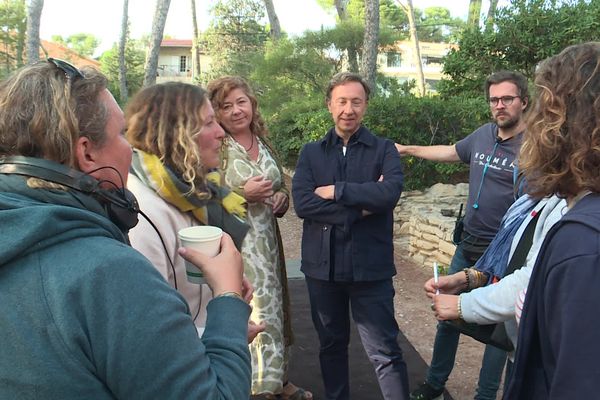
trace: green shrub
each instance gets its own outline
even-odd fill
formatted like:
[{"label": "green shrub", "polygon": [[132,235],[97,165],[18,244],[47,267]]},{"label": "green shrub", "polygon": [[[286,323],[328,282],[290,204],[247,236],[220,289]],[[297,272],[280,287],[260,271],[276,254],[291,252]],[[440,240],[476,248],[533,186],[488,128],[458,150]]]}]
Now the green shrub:
[{"label": "green shrub", "polygon": [[[489,121],[489,109],[483,98],[477,99],[456,97],[445,99],[437,97],[417,98],[410,96],[394,96],[392,97],[377,97],[371,100],[364,121],[365,126],[379,136],[388,138],[398,143],[423,145],[452,144],[463,138],[485,122]],[[271,139],[285,165],[294,168],[299,152],[305,143],[320,139],[333,125],[331,117],[324,104],[323,98],[313,98],[294,103],[283,104],[279,110],[266,117],[270,132]],[[404,156],[405,190],[420,189],[438,182],[453,183],[466,180],[467,166],[460,163],[437,163]]]}]

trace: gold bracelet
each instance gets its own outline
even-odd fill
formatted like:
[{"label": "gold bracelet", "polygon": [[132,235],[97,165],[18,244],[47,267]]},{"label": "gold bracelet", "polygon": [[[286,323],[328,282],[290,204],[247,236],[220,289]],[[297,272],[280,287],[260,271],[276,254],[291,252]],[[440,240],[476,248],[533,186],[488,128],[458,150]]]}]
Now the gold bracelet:
[{"label": "gold bracelet", "polygon": [[478,287],[482,287],[486,285],[488,279],[487,276],[484,272],[478,270]]},{"label": "gold bracelet", "polygon": [[467,291],[480,287],[485,286],[487,280],[487,276],[482,272],[474,268],[469,268],[464,270],[467,276]]},{"label": "gold bracelet", "polygon": [[218,296],[215,296],[215,298],[224,297],[232,297],[237,298],[245,302],[245,301],[242,296],[237,292],[233,291],[230,291],[219,294]]},{"label": "gold bracelet", "polygon": [[473,275],[473,280],[472,278],[473,284],[473,288],[477,288],[480,287],[480,272],[477,270],[473,268],[471,268],[471,271]]},{"label": "gold bracelet", "polygon": [[460,319],[464,319],[463,318],[461,307],[461,302],[460,295],[458,296],[457,305],[458,316]]}]

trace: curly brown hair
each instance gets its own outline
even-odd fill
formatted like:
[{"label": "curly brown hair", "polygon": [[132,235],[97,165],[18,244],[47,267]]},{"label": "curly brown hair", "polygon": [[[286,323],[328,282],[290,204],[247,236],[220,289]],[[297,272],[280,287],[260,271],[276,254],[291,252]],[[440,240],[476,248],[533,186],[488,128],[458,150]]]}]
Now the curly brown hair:
[{"label": "curly brown hair", "polygon": [[0,155],[18,155],[48,159],[75,168],[75,144],[79,137],[86,136],[94,143],[102,145],[106,139],[106,127],[108,112],[99,95],[107,86],[107,79],[102,73],[90,66],[79,70],[83,77],[66,77],[64,72],[47,60],[20,68],[0,83]]},{"label": "curly brown hair", "polygon": [[126,136],[132,146],[143,151],[157,156],[163,164],[182,176],[183,180],[191,186],[190,193],[199,190],[204,191],[205,181],[203,166],[199,150],[193,136],[201,129],[203,122],[201,115],[201,110],[208,102],[207,92],[199,86],[177,82],[167,82],[147,87],[138,92],[128,104],[125,111],[125,116],[127,125]]},{"label": "curly brown hair", "polygon": [[268,133],[266,125],[258,109],[258,102],[256,97],[248,82],[241,77],[237,76],[225,76],[212,81],[208,84],[207,89],[210,100],[217,116],[222,108],[226,97],[228,96],[230,92],[236,89],[241,89],[250,100],[252,106],[253,116],[250,126],[250,129],[253,134],[264,138]]},{"label": "curly brown hair", "polygon": [[520,155],[519,165],[527,180],[528,192],[536,198],[556,194],[562,197],[572,197],[585,190],[600,192],[600,102],[600,42],[590,42],[568,47],[559,54],[544,61],[539,67],[536,73],[535,84],[537,95],[531,111],[526,119],[527,127]]}]

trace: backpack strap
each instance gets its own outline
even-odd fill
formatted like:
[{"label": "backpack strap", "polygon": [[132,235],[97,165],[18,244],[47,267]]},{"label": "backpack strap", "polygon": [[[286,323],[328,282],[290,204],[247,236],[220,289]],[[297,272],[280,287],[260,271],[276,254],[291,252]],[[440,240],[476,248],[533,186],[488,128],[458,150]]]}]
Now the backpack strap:
[{"label": "backpack strap", "polygon": [[505,271],[504,276],[507,276],[523,266],[526,262],[526,258],[532,245],[534,235],[539,215],[543,209],[543,206],[533,217],[529,222],[521,237],[509,262]]}]

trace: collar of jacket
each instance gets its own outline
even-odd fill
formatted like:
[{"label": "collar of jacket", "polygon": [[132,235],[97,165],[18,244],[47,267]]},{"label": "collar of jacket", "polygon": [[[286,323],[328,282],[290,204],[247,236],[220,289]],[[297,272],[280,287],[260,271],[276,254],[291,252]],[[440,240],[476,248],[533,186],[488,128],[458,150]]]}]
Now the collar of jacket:
[{"label": "collar of jacket", "polygon": [[[376,140],[373,134],[365,127],[361,125],[361,127],[352,135],[351,140],[368,146],[373,146]],[[326,151],[333,149],[336,145],[338,141],[338,137],[335,131],[335,128],[331,128],[320,142],[322,146],[324,146]]]}]

